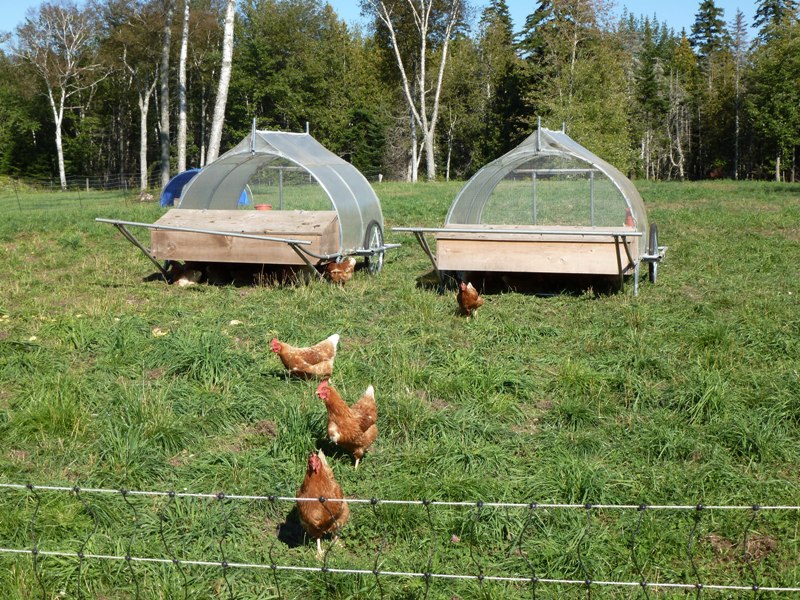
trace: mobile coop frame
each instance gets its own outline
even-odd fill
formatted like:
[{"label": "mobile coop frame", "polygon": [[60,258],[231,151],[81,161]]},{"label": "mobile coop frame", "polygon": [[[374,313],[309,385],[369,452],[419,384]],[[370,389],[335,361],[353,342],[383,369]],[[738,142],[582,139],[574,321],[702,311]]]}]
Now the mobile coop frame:
[{"label": "mobile coop frame", "polygon": [[[450,207],[443,228],[394,227],[393,231],[413,233],[430,260],[441,284],[449,274],[463,272],[503,272],[618,276],[622,289],[625,274],[634,273],[634,294],[637,294],[641,262],[647,263],[650,281],[656,281],[658,267],[667,249],[659,246],[657,227],[648,221],[643,201],[635,187],[620,171],[573,140],[563,132],[540,127],[516,148],[481,168],[463,187]],[[436,257],[425,236],[429,233],[435,234]]]},{"label": "mobile coop frame", "polygon": [[[384,222],[379,200],[367,180],[354,166],[332,153],[308,134],[257,130],[254,126],[250,135],[218,159],[205,167],[186,184],[176,205],[153,224],[101,218],[95,220],[113,225],[154,263],[167,279],[167,265],[174,261],[188,261],[303,266],[319,276],[318,265],[352,256],[364,257],[367,270],[376,275],[382,268],[385,251],[400,245],[384,243]],[[151,229],[151,248],[147,248],[129,231],[131,226]],[[248,210],[249,204],[239,205],[245,188],[251,193],[255,207],[271,210]],[[259,205],[264,199],[272,203]]]}]

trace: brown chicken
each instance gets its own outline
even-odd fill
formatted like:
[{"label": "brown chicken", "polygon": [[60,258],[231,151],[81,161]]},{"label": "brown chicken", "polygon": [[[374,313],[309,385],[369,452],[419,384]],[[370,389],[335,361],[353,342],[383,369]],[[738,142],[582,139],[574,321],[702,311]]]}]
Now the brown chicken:
[{"label": "brown chicken", "polygon": [[356,264],[356,259],[351,256],[345,258],[340,262],[330,262],[325,265],[325,277],[333,283],[337,283],[342,285],[351,279],[353,276]]},{"label": "brown chicken", "polygon": [[[312,453],[308,460],[306,475],[302,484],[297,493],[297,498],[313,498],[318,500],[313,501],[297,500],[297,507],[300,521],[309,536],[316,539],[317,549],[317,559],[322,558],[321,538],[328,533],[333,533],[333,544],[338,538],[339,532],[349,519],[349,505],[344,501],[334,501],[344,499],[341,487],[337,482],[322,450],[317,453]],[[320,502],[321,497],[326,501]]]},{"label": "brown chicken", "polygon": [[309,378],[314,377],[329,377],[332,372],[337,346],[340,338],[339,334],[333,334],[318,344],[308,347],[294,347],[275,338],[270,343],[271,350],[278,355],[284,366],[292,375]]},{"label": "brown chicken", "polygon": [[471,283],[466,283],[460,280],[457,296],[457,301],[461,311],[461,313],[469,317],[477,313],[477,310],[483,305],[484,301],[478,292]]},{"label": "brown chicken", "polygon": [[374,387],[370,385],[359,400],[351,406],[347,405],[335,389],[331,386],[326,378],[319,385],[316,392],[317,396],[324,401],[328,412],[328,423],[327,430],[330,440],[344,448],[354,456],[356,469],[365,452],[375,440],[378,434],[377,423],[377,409],[374,394]]}]

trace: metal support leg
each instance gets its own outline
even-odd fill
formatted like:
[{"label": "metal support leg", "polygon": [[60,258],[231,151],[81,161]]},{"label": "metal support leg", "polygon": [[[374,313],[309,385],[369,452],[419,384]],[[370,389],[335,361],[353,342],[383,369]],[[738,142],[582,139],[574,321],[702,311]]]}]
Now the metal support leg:
[{"label": "metal support leg", "polygon": [[440,285],[444,285],[443,277],[437,266],[435,258],[432,253],[423,232],[418,231],[414,231],[415,236],[417,239],[420,245],[431,261],[436,275],[439,281]]},{"label": "metal support leg", "polygon": [[634,272],[635,273],[634,278],[634,297],[638,296],[639,279],[640,273],[640,263],[637,262],[635,265]]},{"label": "metal support leg", "polygon": [[145,256],[153,262],[160,272],[167,283],[170,283],[169,274],[166,268],[160,264],[148,249],[144,247],[124,225],[115,222],[114,225],[126,239],[139,249],[140,249]]},{"label": "metal support leg", "polygon": [[620,238],[617,234],[612,237],[614,238],[616,255],[619,276],[619,280],[620,290],[624,290],[624,278],[622,264],[620,246],[619,247]]},{"label": "metal support leg", "polygon": [[323,279],[322,275],[310,261],[303,251],[299,248],[297,244],[289,242],[289,245],[295,252],[303,261],[307,269],[312,273],[319,279]]}]

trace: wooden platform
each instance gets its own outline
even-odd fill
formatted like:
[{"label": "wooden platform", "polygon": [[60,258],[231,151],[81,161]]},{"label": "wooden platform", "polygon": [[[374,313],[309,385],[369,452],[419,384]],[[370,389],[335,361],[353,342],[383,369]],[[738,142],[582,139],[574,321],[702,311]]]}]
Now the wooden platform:
[{"label": "wooden platform", "polygon": [[[471,229],[469,233],[453,231],[440,231],[436,233],[438,269],[444,271],[472,271],[550,273],[598,275],[617,275],[631,266],[621,238],[616,244],[614,234],[622,235],[637,233],[634,227],[607,227],[553,226],[541,229],[548,233],[528,233],[536,230],[536,226],[496,225],[447,225],[444,229]],[[631,256],[638,257],[639,237],[627,237],[626,242]],[[498,233],[498,229],[506,232],[523,231],[526,233]],[[596,236],[599,231],[609,235]]]},{"label": "wooden platform", "polygon": [[[273,211],[172,209],[156,221],[155,225],[269,236],[311,242],[301,248],[319,255],[338,253],[340,249],[338,217],[336,211]],[[193,232],[152,229],[151,234],[151,253],[160,260],[301,265],[305,264],[299,255],[287,243],[224,236]],[[318,263],[318,259],[309,256],[311,263]]]}]

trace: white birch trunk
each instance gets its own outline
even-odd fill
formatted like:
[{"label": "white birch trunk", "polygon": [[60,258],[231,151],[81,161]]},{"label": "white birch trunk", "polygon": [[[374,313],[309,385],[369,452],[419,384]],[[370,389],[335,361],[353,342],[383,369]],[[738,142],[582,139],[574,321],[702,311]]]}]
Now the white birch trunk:
[{"label": "white birch trunk", "polygon": [[414,97],[402,56],[400,52],[391,11],[382,0],[370,0],[371,5],[381,21],[387,28],[401,77],[404,96],[415,121],[421,132],[426,158],[426,175],[429,180],[435,179],[436,173],[434,143],[444,71],[446,66],[449,44],[453,29],[458,18],[461,5],[460,0],[449,0],[449,7],[441,51],[441,57],[436,84],[432,87],[433,97],[430,117],[428,113],[428,108],[430,87],[427,81],[427,46],[431,23],[431,14],[433,7],[433,0],[418,0],[418,5],[412,0],[407,0],[413,14],[416,26],[420,36],[420,50],[417,63],[418,73],[418,95]]},{"label": "white birch trunk", "polygon": [[163,31],[162,49],[160,73],[160,126],[159,130],[160,150],[160,164],[161,186],[166,186],[170,179],[170,144],[169,101],[169,59],[171,40],[171,30],[174,5],[174,0],[167,0],[165,20]]},{"label": "white birch trunk", "polygon": [[179,173],[186,170],[187,122],[187,99],[186,68],[188,53],[189,21],[190,13],[189,0],[184,0],[184,13],[178,73],[178,116],[177,139],[177,170]]},{"label": "white birch trunk", "polygon": [[65,99],[65,94],[62,89],[57,106],[52,89],[48,89],[48,97],[53,113],[55,128],[55,144],[56,144],[60,186],[63,191],[67,189],[66,181],[62,134],[62,128]]},{"label": "white birch trunk", "polygon": [[145,92],[139,91],[140,127],[140,147],[139,151],[140,163],[140,190],[146,190],[149,184],[147,172],[148,170],[147,156],[148,132],[147,115],[148,117],[150,99],[154,91],[158,80],[155,78],[149,88]]},{"label": "white birch trunk", "polygon": [[228,0],[226,13],[223,43],[222,61],[218,88],[212,121],[207,157],[207,163],[213,162],[218,157],[224,120],[231,72],[233,47],[234,21],[236,6],[236,0]]},{"label": "white birch trunk", "polygon": [[139,98],[140,120],[140,147],[139,151],[140,167],[140,190],[146,190],[148,182],[147,179],[147,141],[148,137],[147,130],[147,113],[149,109],[149,94],[146,98],[140,93]]}]

